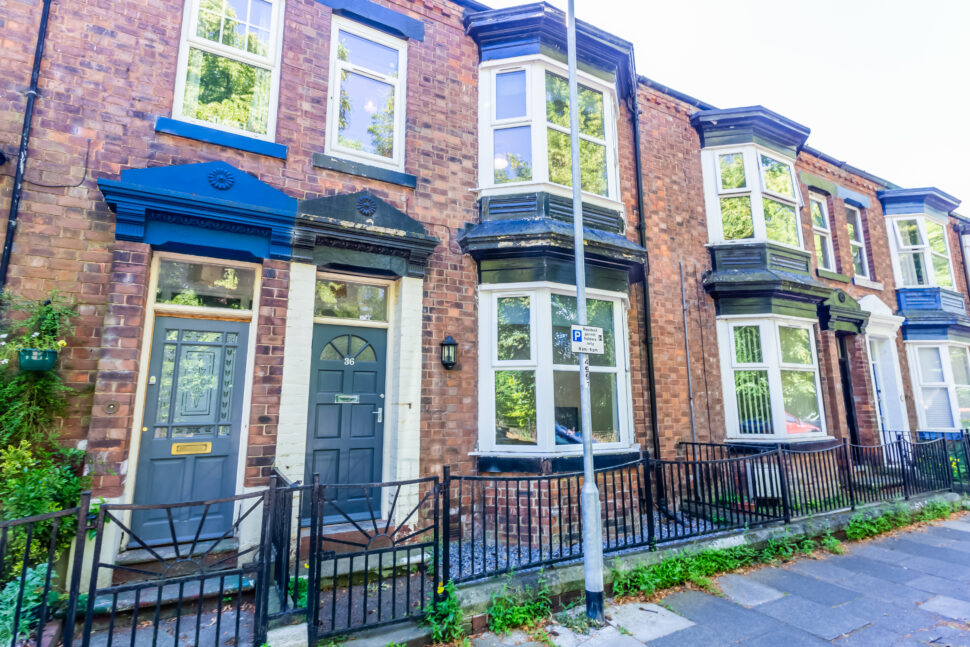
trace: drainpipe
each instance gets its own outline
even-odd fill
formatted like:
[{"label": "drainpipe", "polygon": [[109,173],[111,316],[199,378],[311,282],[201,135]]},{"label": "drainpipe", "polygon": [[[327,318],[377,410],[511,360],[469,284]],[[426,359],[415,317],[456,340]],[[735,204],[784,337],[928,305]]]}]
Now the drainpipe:
[{"label": "drainpipe", "polygon": [[[646,360],[649,386],[648,391],[649,398],[651,430],[654,460],[660,458],[659,424],[657,416],[657,401],[651,316],[651,304],[649,286],[649,256],[644,266],[643,289],[646,347]],[[634,142],[635,154],[636,190],[638,214],[639,242],[640,246],[645,248],[646,240],[645,228],[646,228],[641,160],[640,115],[638,97],[638,82],[633,52],[630,52],[630,64],[633,75],[631,93]]]},{"label": "drainpipe", "polygon": [[0,258],[0,292],[5,288],[12,248],[18,220],[19,206],[22,194],[25,168],[27,159],[29,139],[35,101],[37,95],[39,74],[47,32],[47,27],[52,0],[44,0],[30,81],[30,86],[28,90],[19,150],[12,192],[5,239],[2,254]]}]

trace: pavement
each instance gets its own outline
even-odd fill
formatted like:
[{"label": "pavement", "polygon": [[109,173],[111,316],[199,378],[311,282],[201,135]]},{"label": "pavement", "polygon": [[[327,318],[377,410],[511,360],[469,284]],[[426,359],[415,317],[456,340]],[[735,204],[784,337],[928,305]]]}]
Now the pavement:
[{"label": "pavement", "polygon": [[[687,589],[669,594],[654,604],[641,602],[607,603],[607,626],[583,633],[554,622],[545,628],[552,642],[559,647],[674,647],[738,645],[757,647],[802,647],[828,645],[851,647],[970,647],[970,515],[960,520],[951,520],[863,542],[844,544],[848,552],[816,559],[802,558],[779,567],[762,567],[743,574],[726,574],[715,580],[724,597]],[[471,640],[474,647],[543,647],[521,631],[505,636],[486,633]]]}]

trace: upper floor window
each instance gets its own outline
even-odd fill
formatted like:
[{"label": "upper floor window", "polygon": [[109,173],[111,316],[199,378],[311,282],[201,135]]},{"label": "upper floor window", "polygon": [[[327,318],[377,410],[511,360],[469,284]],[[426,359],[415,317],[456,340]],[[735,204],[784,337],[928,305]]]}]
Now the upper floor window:
[{"label": "upper floor window", "polygon": [[953,278],[949,250],[945,226],[935,220],[922,216],[905,216],[891,220],[894,232],[895,258],[901,287],[935,286],[953,289]]},{"label": "upper floor window", "polygon": [[864,230],[863,231],[861,213],[857,207],[847,204],[845,206],[847,227],[853,262],[854,274],[859,277],[870,278]]},{"label": "upper floor window", "polygon": [[718,341],[720,349],[728,435],[735,438],[756,439],[789,438],[802,435],[821,435],[825,429],[822,410],[814,328],[811,323],[784,318],[762,316],[755,319],[718,319]]},{"label": "upper floor window", "polygon": [[802,248],[801,233],[797,216],[799,203],[794,180],[794,169],[791,161],[763,150],[750,146],[737,149],[709,149],[704,151],[708,210],[710,238],[715,242],[756,240],[774,242],[793,247]]},{"label": "upper floor window", "polygon": [[818,268],[832,271],[836,269],[834,258],[830,220],[828,210],[827,198],[819,194],[811,194],[809,200],[814,236],[814,244]]},{"label": "upper floor window", "polygon": [[326,148],[328,154],[398,170],[404,168],[404,134],[406,91],[406,41],[348,20],[335,16],[332,20],[330,64],[330,84]]},{"label": "upper floor window", "polygon": [[179,58],[173,117],[237,133],[269,140],[274,139],[279,81],[282,0],[188,0],[186,8]]},{"label": "upper floor window", "polygon": [[[480,182],[483,187],[519,183],[543,183],[571,187],[570,109],[566,70],[548,59],[510,66],[508,61],[483,66],[480,82],[480,149],[481,153]],[[582,74],[578,85],[580,169],[582,190],[588,194],[618,200],[616,157],[615,108],[615,88],[591,76]]]}]

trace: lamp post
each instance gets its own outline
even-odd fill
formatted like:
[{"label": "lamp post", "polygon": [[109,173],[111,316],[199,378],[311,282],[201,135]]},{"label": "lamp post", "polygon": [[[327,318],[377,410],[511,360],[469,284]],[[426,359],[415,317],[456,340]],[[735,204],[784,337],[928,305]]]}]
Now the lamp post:
[{"label": "lamp post", "polygon": [[[589,358],[587,353],[579,353],[580,406],[582,426],[584,482],[581,493],[582,510],[586,608],[587,617],[597,623],[604,623],[603,551],[600,501],[594,473],[590,402]],[[567,19],[567,47],[570,133],[572,178],[573,218],[578,326],[586,326],[587,320],[584,241],[583,228],[581,173],[579,149],[579,132],[576,48],[576,29],[574,0],[568,0]]]}]

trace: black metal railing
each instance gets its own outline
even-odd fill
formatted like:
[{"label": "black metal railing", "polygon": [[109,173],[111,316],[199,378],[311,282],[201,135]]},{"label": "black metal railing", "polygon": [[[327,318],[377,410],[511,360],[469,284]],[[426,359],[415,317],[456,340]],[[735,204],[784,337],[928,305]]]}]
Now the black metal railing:
[{"label": "black metal railing", "polygon": [[846,444],[840,443],[824,448],[801,449],[793,448],[780,450],[788,493],[787,506],[790,518],[802,517],[848,509],[854,505],[849,452]]},{"label": "black metal railing", "polygon": [[277,512],[271,520],[271,544],[272,581],[275,588],[274,604],[268,608],[268,620],[274,620],[307,614],[307,590],[308,549],[304,544],[301,532],[301,511],[305,509],[304,499],[310,491],[310,486],[301,486],[299,481],[291,482],[275,467],[271,472],[277,479],[276,502],[274,508]]}]

